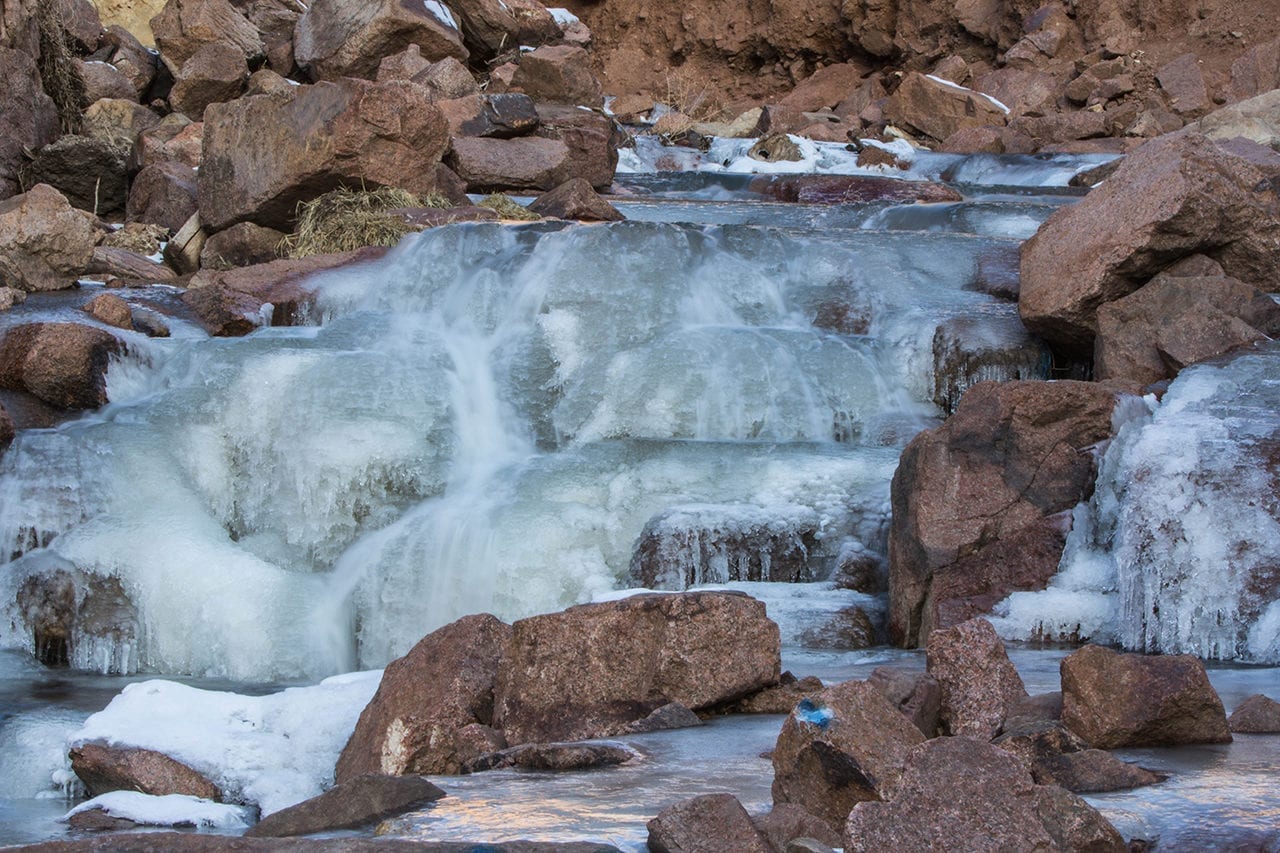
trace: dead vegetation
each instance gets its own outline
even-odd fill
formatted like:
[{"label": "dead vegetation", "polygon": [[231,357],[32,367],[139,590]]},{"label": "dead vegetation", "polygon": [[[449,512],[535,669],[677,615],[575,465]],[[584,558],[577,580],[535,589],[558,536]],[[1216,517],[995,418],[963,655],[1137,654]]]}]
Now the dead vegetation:
[{"label": "dead vegetation", "polygon": [[46,0],[37,5],[36,18],[39,37],[39,59],[37,64],[43,88],[54,102],[59,119],[61,129],[64,134],[73,134],[78,132],[81,126],[82,104],[85,94],[85,84],[74,61],[75,57],[71,49],[58,3],[53,0]]},{"label": "dead vegetation", "polygon": [[506,195],[501,193],[489,194],[479,202],[479,206],[493,210],[504,220],[534,221],[543,218],[516,202]]},{"label": "dead vegetation", "polygon": [[401,217],[389,212],[399,208],[446,208],[452,206],[446,198],[434,194],[423,199],[402,189],[387,187],[370,190],[357,190],[343,187],[298,205],[295,232],[284,239],[280,248],[281,256],[295,258],[353,250],[369,246],[394,246],[409,232],[416,230]]},{"label": "dead vegetation", "polygon": [[685,69],[677,69],[666,74],[666,94],[663,102],[678,113],[686,117],[693,123],[718,120],[722,114],[724,107],[720,101],[715,89],[708,85],[706,80]]}]

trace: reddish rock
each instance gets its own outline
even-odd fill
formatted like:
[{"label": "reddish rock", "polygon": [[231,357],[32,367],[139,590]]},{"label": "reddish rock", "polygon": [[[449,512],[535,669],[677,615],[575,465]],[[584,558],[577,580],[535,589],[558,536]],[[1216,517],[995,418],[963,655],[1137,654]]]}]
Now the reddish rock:
[{"label": "reddish rock", "polygon": [[782,673],[778,684],[763,689],[741,700],[728,708],[727,713],[760,714],[789,714],[801,700],[816,697],[824,688],[822,681],[813,675],[797,679],[791,672],[787,671]]},{"label": "reddish rock", "polygon": [[65,196],[50,186],[39,183],[28,192],[0,202],[0,284],[29,292],[64,289],[73,285],[76,277],[84,271],[91,259],[95,240],[94,227],[87,216],[71,207]]},{"label": "reddish rock", "polygon": [[940,718],[944,729],[953,735],[964,735],[989,740],[998,734],[1010,709],[1028,697],[1023,682],[1006,654],[1003,643],[986,620],[976,618],[947,629],[936,630],[929,635],[927,649],[928,673],[937,680],[941,688]]},{"label": "reddish rock", "polygon": [[658,853],[775,853],[766,838],[754,825],[742,805],[731,793],[703,795],[677,803],[663,810],[647,824],[649,849]]},{"label": "reddish rock", "polygon": [[158,225],[173,233],[177,232],[188,219],[197,212],[197,190],[196,171],[191,167],[178,161],[162,161],[145,167],[136,176],[131,187],[126,208],[126,221]]},{"label": "reddish rock", "polygon": [[1233,101],[1251,98],[1280,89],[1280,39],[1273,39],[1253,46],[1232,63],[1230,71],[1230,94]]},{"label": "reddish rock", "polygon": [[243,55],[246,63],[255,64],[265,57],[265,46],[257,29],[236,8],[229,0],[168,0],[160,14],[151,19],[150,26],[162,59],[172,73],[177,75],[182,67],[201,47],[213,43],[222,43],[232,46]]},{"label": "reddish rock", "polygon": [[1035,148],[1081,140],[1094,139],[1111,135],[1114,129],[1111,118],[1104,113],[1087,110],[1080,110],[1041,116],[1023,116],[1016,118],[1010,123],[1009,130],[1030,140]]},{"label": "reddish rock", "polygon": [[140,99],[146,94],[156,76],[159,62],[159,57],[149,52],[130,31],[116,23],[104,30],[101,41],[103,46],[112,50],[109,60],[112,65],[129,79],[134,88],[133,99]]},{"label": "reddish rock", "polygon": [[246,222],[234,225],[209,237],[201,250],[200,265],[202,269],[226,270],[266,263],[279,259],[279,246],[286,236],[283,232]]},{"label": "reddish rock", "polygon": [[116,790],[136,791],[155,796],[178,794],[220,801],[221,793],[217,786],[196,770],[162,753],[146,749],[86,743],[70,750],[70,759],[73,770],[93,797]]},{"label": "reddish rock", "polygon": [[845,850],[930,850],[939,849],[1079,851],[1127,851],[1127,845],[1114,828],[1092,806],[1061,788],[1037,785],[1016,757],[983,741],[961,736],[932,739],[910,751],[890,802],[863,802],[854,806],[844,827],[843,838]]},{"label": "reddish rock", "polygon": [[455,138],[446,162],[465,182],[469,192],[489,192],[507,190],[549,190],[569,179],[573,174],[569,149],[562,141],[535,137],[524,137],[513,139]]},{"label": "reddish rock", "polygon": [[557,39],[560,35],[560,29],[546,8],[537,3],[513,3],[502,0],[450,0],[450,8],[458,16],[465,45],[476,59],[487,61],[522,46],[536,47]]},{"label": "reddish rock", "polygon": [[811,701],[800,703],[783,724],[772,758],[774,768],[773,803],[796,803],[827,823],[833,831],[839,831],[855,803],[883,798],[895,785],[908,751],[926,738],[878,689],[866,682],[850,681],[828,688]]},{"label": "reddish rock", "polygon": [[540,48],[520,56],[519,64],[511,83],[511,90],[522,92],[539,101],[594,107],[603,106],[603,95],[601,87],[591,68],[589,55],[584,49],[570,45],[557,45]]},{"label": "reddish rock", "polygon": [[1213,109],[1213,104],[1209,96],[1198,58],[1194,53],[1185,53],[1171,60],[1159,68],[1156,75],[1161,87],[1170,98],[1173,109],[1180,114],[1195,117],[1203,115]]},{"label": "reddish rock", "polygon": [[[903,453],[891,487],[889,632],[892,642],[912,646],[926,638],[920,634],[934,574],[1006,539],[1011,539],[1050,516],[1070,509],[1092,492],[1094,462],[1087,448],[1110,437],[1114,392],[1090,383],[1022,381],[978,384],[968,389],[952,417],[943,426],[918,434]],[[1025,567],[1013,579],[1051,576],[1058,558],[1039,547],[1017,549],[1024,556],[1039,554],[1043,562],[1036,570]],[[979,583],[967,581],[956,589],[965,598],[975,595],[1002,597],[996,578]],[[935,611],[943,603],[935,596]]]},{"label": "reddish rock", "polygon": [[105,324],[124,329],[132,329],[131,314],[128,304],[115,295],[103,293],[84,305],[81,309]]},{"label": "reddish rock", "polygon": [[571,177],[585,178],[597,191],[606,191],[612,183],[618,161],[618,148],[625,136],[609,118],[597,112],[584,110],[569,106],[550,104],[536,104],[539,126],[535,132],[538,136],[563,142],[569,151]]},{"label": "reddish rock", "polygon": [[1169,746],[1192,743],[1223,743],[1232,740],[1222,702],[1210,684],[1202,662],[1191,655],[1163,656],[1120,653],[1090,644],[1062,660],[1063,724],[1095,747],[1105,749],[1145,746]]},{"label": "reddish rock", "polygon": [[755,177],[749,185],[749,190],[779,201],[807,204],[842,204],[872,202],[907,203],[915,202],[926,203],[962,201],[964,197],[946,185],[924,181],[906,181],[893,178],[855,175],[781,175]]},{"label": "reddish rock", "polygon": [[1088,744],[1056,720],[1026,723],[1012,729],[1006,724],[1006,731],[994,741],[995,745],[1020,758],[1038,785],[1059,785],[1074,793],[1094,793],[1129,789],[1159,783],[1168,777],[1122,761],[1107,751],[1089,748]]},{"label": "reddish rock", "polygon": [[171,107],[195,120],[201,120],[208,104],[233,100],[243,92],[249,76],[249,70],[242,52],[234,46],[223,42],[214,42],[200,47],[181,67],[175,74],[175,81],[169,96]]},{"label": "reddish rock", "polygon": [[1253,165],[1224,153],[1204,137],[1191,134],[1153,140],[1127,156],[1113,176],[1078,203],[1057,211],[1022,248],[1020,314],[1029,328],[1070,353],[1088,354],[1097,329],[1097,308],[1131,293],[1178,258],[1199,252],[1218,260],[1228,274],[1246,281],[1273,281],[1280,273],[1280,200]]},{"label": "reddish rock", "polygon": [[863,66],[852,63],[838,63],[819,68],[809,77],[797,84],[795,88],[779,101],[779,105],[800,112],[811,112],[835,107],[849,98],[858,90],[868,69]]},{"label": "reddish rock", "polygon": [[66,135],[40,149],[18,172],[24,186],[33,187],[38,184],[47,184],[61,192],[73,206],[97,215],[122,209],[127,199],[127,152],[103,140],[79,135]]},{"label": "reddish rock", "polygon": [[999,378],[1006,380],[1048,378],[1051,355],[1042,342],[1028,334],[1016,316],[970,315],[943,320],[936,328],[932,342],[934,395],[933,400],[947,416],[952,413],[966,390],[981,381]]},{"label": "reddish rock", "polygon": [[307,200],[340,185],[395,186],[423,196],[435,188],[435,168],[448,143],[446,123],[420,87],[402,81],[377,84],[345,78],[339,82],[296,87],[292,96],[259,95],[209,107],[204,137],[204,153],[198,177],[200,215],[206,228],[217,231],[242,220],[287,230],[299,201]]},{"label": "reddish rock", "polygon": [[1195,277],[1161,274],[1132,294],[1101,306],[1097,313],[1098,330],[1094,350],[1095,379],[1128,379],[1144,385],[1173,377],[1184,366],[1220,355],[1233,348],[1268,339],[1280,332],[1280,308],[1267,294],[1248,284],[1226,276]]},{"label": "reddish rock", "polygon": [[320,795],[268,815],[244,833],[244,837],[279,838],[356,828],[409,811],[445,796],[445,791],[419,776],[396,776],[370,773],[341,782]]},{"label": "reddish rock", "polygon": [[832,829],[826,822],[808,812],[802,806],[790,803],[775,804],[768,813],[752,819],[753,824],[767,839],[775,851],[790,851],[789,844],[798,839],[809,839],[830,847],[839,847],[841,843],[840,834]]},{"label": "reddish rock", "polygon": [[310,73],[312,80],[336,80],[342,77],[373,78],[382,59],[402,51],[409,43],[418,45],[423,56],[433,62],[450,56],[465,61],[469,55],[456,28],[440,20],[425,3],[408,3],[397,0],[374,0],[370,2],[350,3],[343,0],[314,0],[299,20],[293,37],[296,62]]},{"label": "reddish rock", "polygon": [[1007,122],[1006,114],[987,97],[979,93],[929,78],[914,71],[906,77],[884,105],[885,118],[895,124],[909,128],[931,137],[939,142],[966,128],[1003,125]]},{"label": "reddish rock", "polygon": [[132,282],[151,284],[159,283],[172,284],[177,283],[178,277],[173,270],[152,260],[148,257],[127,249],[110,246],[100,245],[94,249],[93,258],[85,273],[105,279],[114,278]]},{"label": "reddish rock", "polygon": [[100,16],[92,0],[55,0],[58,6],[61,26],[73,49],[83,53],[90,53],[98,49],[99,41],[103,28]]},{"label": "reddish rock", "polygon": [[610,734],[672,701],[696,711],[732,702],[780,680],[780,640],[777,626],[767,618],[762,603],[739,593],[691,592],[671,595],[644,594],[617,601],[585,605],[516,622],[495,692],[494,726],[502,729],[510,743],[573,740]]},{"label": "reddish rock", "polygon": [[258,30],[264,45],[269,68],[280,75],[291,75],[295,69],[293,40],[296,26],[306,8],[301,4],[295,4],[282,0],[253,0],[246,10],[248,19]]},{"label": "reddish rock", "polygon": [[[1234,709],[1228,720],[1230,730],[1235,733],[1280,733],[1280,703],[1262,694],[1256,694],[1247,698]],[[2,428],[0,426],[0,443],[3,443]]]},{"label": "reddish rock", "polygon": [[545,217],[594,222],[624,221],[625,217],[595,191],[589,182],[582,178],[574,178],[550,191],[539,196],[527,207],[533,212]]},{"label": "reddish rock", "polygon": [[[297,317],[311,301],[313,295],[305,286],[306,278],[313,274],[377,259],[386,253],[384,248],[367,247],[363,249],[342,253],[318,255],[299,260],[283,260],[225,271],[202,270],[193,277],[181,300],[195,312],[198,322],[214,336],[242,336],[265,324],[280,326],[293,325]],[[263,317],[263,308],[268,302],[273,306],[270,318]]]},{"label": "reddish rock", "polygon": [[436,103],[445,117],[452,137],[513,138],[533,133],[538,127],[540,122],[537,110],[532,100],[526,95],[518,93],[507,93],[490,95],[473,95],[440,101]]},{"label": "reddish rock", "polygon": [[203,123],[192,121],[180,113],[172,113],[162,119],[159,124],[140,133],[132,160],[135,166],[141,168],[163,162],[176,161],[193,168],[199,167],[202,159],[203,133]]},{"label": "reddish rock", "polygon": [[59,136],[59,124],[54,103],[44,92],[34,60],[28,53],[0,46],[0,101],[5,105],[0,114],[0,199],[4,199],[22,191],[18,179],[18,169],[25,161],[24,150],[34,150],[54,141]]},{"label": "reddish rock", "polygon": [[[477,728],[492,724],[495,682],[499,659],[511,638],[511,627],[491,616],[484,614],[465,617],[426,636],[407,654],[388,665],[377,692],[363,712],[338,761],[335,777],[339,783],[370,772],[400,775],[410,773],[459,773],[469,761],[505,746],[500,737],[479,738]],[[493,746],[478,749],[486,739]]]},{"label": "reddish rock", "polygon": [[137,93],[130,78],[107,62],[75,60],[74,65],[84,83],[84,92],[81,102],[85,108],[102,98],[117,99],[136,99]]},{"label": "reddish rock", "polygon": [[926,672],[915,672],[882,665],[871,672],[867,682],[878,690],[910,720],[926,738],[938,736],[942,698],[942,688],[937,679]]},{"label": "reddish rock", "polygon": [[1058,76],[1040,71],[1003,67],[984,74],[973,83],[975,89],[996,99],[1009,108],[1011,116],[1037,116],[1056,112],[1056,102],[1063,88],[1063,82]]},{"label": "reddish rock", "polygon": [[96,101],[84,113],[81,131],[84,135],[97,138],[131,152],[142,132],[156,126],[161,120],[158,115],[148,108],[131,100],[106,98]]},{"label": "reddish rock", "polygon": [[412,81],[429,89],[442,99],[457,98],[480,93],[480,88],[474,76],[460,61],[452,57],[447,57],[437,62],[433,63],[411,77]]},{"label": "reddish rock", "polygon": [[107,403],[105,376],[111,357],[125,351],[122,342],[111,334],[99,328],[72,323],[33,323],[10,328],[0,340],[0,388],[27,392],[50,405],[64,409],[92,409]]},{"label": "reddish rock", "polygon": [[378,82],[385,82],[393,80],[412,80],[414,76],[432,66],[432,61],[422,56],[421,49],[417,44],[408,44],[404,50],[381,59],[374,80]]}]

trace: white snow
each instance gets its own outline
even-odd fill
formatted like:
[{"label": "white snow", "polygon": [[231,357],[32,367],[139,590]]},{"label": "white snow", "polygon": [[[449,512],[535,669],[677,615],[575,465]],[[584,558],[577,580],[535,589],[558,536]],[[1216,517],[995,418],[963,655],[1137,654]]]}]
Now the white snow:
[{"label": "white snow", "polygon": [[440,23],[456,31],[460,31],[458,25],[450,10],[438,0],[424,0],[424,5],[427,11],[431,13]]},{"label": "white snow", "polygon": [[580,23],[580,19],[566,8],[552,8],[548,7],[547,9],[556,23],[563,27],[569,26],[573,24]]},{"label": "white snow", "polygon": [[100,808],[112,817],[127,819],[139,824],[151,826],[192,826],[215,829],[242,829],[253,824],[252,811],[244,807],[218,803],[205,799],[178,794],[155,796],[132,791],[119,790],[104,794],[85,802],[69,811],[61,820],[66,821],[76,814]]},{"label": "white snow", "polygon": [[1007,115],[1010,113],[1010,108],[990,95],[962,86],[934,75],[925,75],[927,78],[948,88],[978,97],[984,99]]},{"label": "white snow", "polygon": [[258,805],[266,815],[320,794],[331,784],[334,765],[360,714],[378,687],[381,671],[366,671],[331,677],[314,686],[293,688],[261,697],[204,690],[165,680],[153,680],[129,685],[102,711],[91,716],[68,741],[70,748],[90,741],[160,751],[202,773],[221,788],[227,801]]}]

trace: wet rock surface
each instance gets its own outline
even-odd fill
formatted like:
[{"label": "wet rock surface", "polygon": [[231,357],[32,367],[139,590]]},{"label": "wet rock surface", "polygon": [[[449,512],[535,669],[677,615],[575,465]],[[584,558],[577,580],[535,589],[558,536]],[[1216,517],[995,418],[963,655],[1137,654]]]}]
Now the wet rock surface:
[{"label": "wet rock surface", "polygon": [[166,755],[152,750],[88,743],[72,749],[70,755],[72,769],[84,784],[91,797],[117,790],[137,791],[157,796],[180,794],[217,801],[221,800],[221,792],[215,784],[194,769]]},{"label": "wet rock surface", "polygon": [[245,837],[285,837],[359,827],[409,810],[445,796],[445,792],[430,782],[417,776],[365,774],[341,782],[321,795],[268,815],[246,832]]}]

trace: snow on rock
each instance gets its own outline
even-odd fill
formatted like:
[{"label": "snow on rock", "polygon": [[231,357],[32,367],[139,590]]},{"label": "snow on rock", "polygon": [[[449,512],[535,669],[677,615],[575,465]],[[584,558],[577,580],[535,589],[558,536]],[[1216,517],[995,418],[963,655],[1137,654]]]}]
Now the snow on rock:
[{"label": "snow on rock", "polygon": [[331,785],[336,758],[352,732],[359,715],[378,687],[381,671],[366,671],[331,677],[314,686],[293,688],[261,697],[200,689],[169,681],[153,680],[129,685],[102,711],[91,716],[68,741],[70,748],[93,741],[160,751],[196,769],[218,785],[228,800],[257,805],[265,815],[313,797]]},{"label": "snow on rock", "polygon": [[438,0],[424,0],[424,6],[440,23],[456,31],[460,31],[457,23],[450,10]]},{"label": "snow on rock", "polygon": [[976,90],[961,86],[955,83],[933,75],[924,75],[930,80],[950,89],[972,95],[986,100],[1002,112],[1007,115],[1011,112],[1010,108],[998,100],[991,96]]},{"label": "snow on rock", "polygon": [[102,810],[112,817],[126,819],[138,824],[150,826],[191,826],[213,829],[241,829],[253,824],[252,810],[244,807],[218,803],[205,799],[179,794],[157,796],[122,790],[107,793],[87,801],[69,811],[61,820],[66,822],[75,814],[97,809]]},{"label": "snow on rock", "polygon": [[551,15],[554,21],[558,24],[563,27],[569,26],[573,24],[580,23],[580,19],[566,8],[549,8],[547,10]]}]

